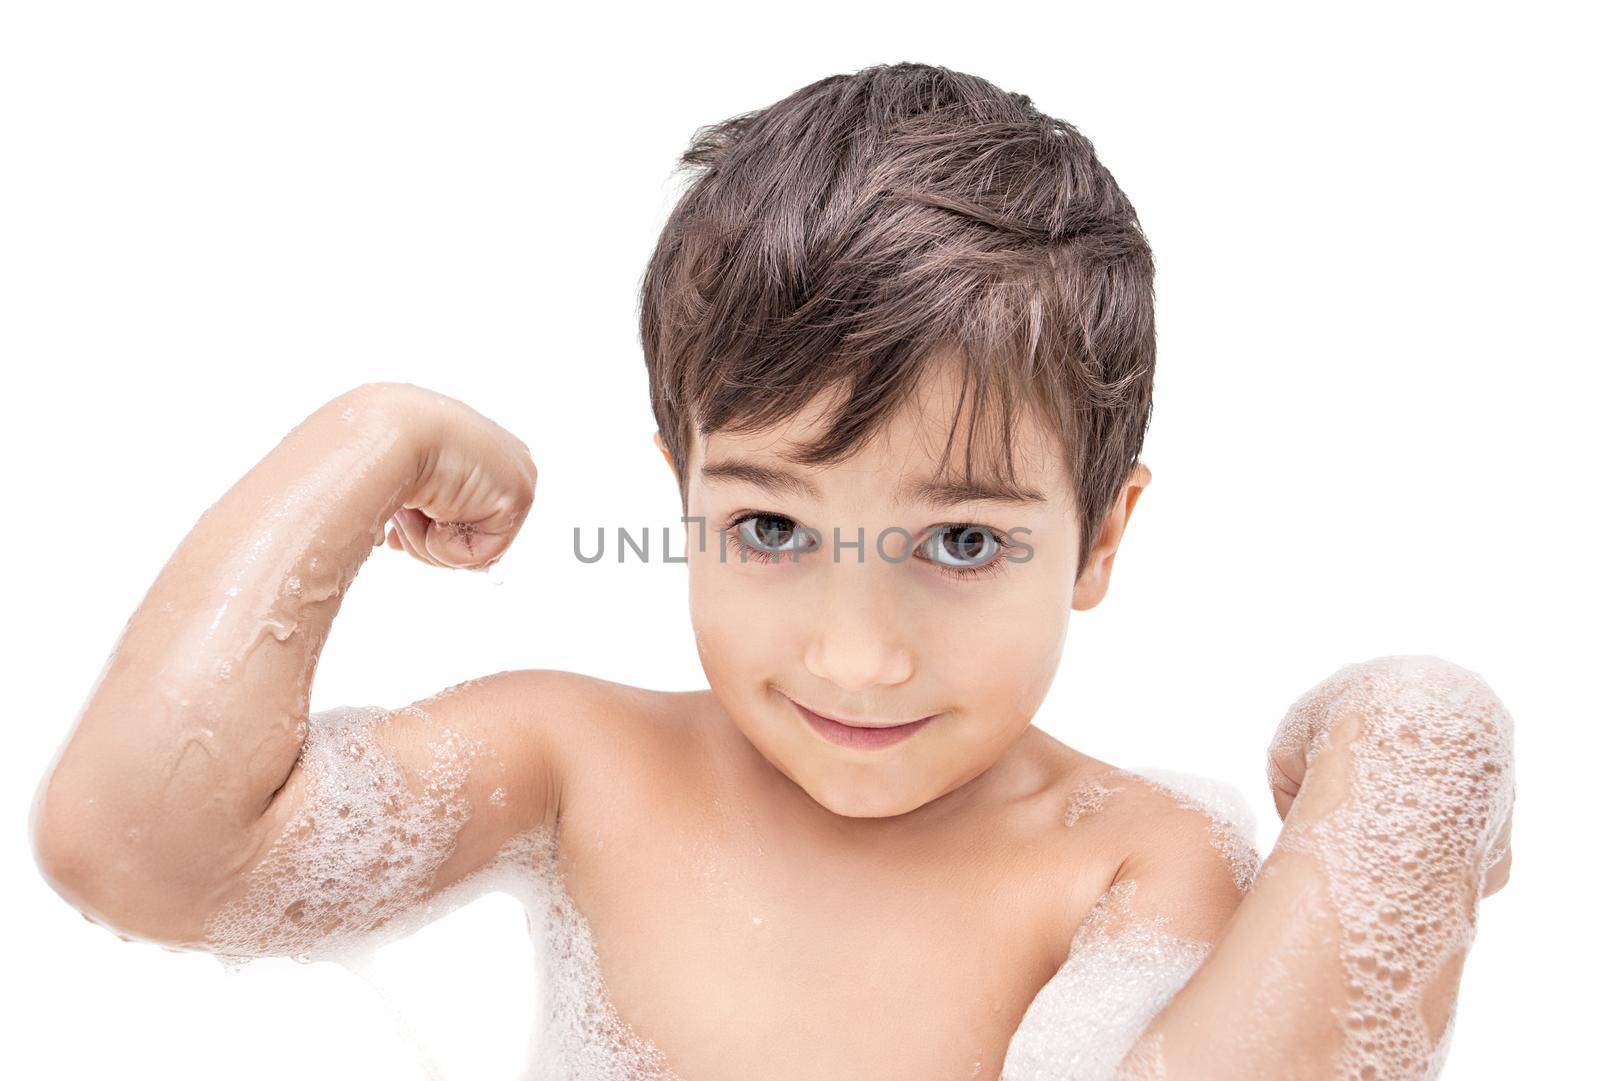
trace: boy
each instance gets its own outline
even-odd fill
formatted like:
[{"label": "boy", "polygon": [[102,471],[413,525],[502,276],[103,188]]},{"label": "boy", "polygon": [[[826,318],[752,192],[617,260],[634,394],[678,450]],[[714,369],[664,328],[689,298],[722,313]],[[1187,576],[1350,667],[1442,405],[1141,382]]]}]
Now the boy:
[{"label": "boy", "polygon": [[[528,516],[537,475],[525,444],[461,403],[407,384],[365,384],[315,411],[199,520],[132,618],[39,795],[34,825],[40,861],[56,889],[91,917],[130,936],[225,953],[301,953],[403,916],[472,876],[529,831],[557,833],[565,890],[591,930],[610,1008],[680,1078],[995,1078],[1030,1005],[1088,931],[1154,920],[1181,976],[1221,933],[1252,879],[1255,853],[1192,801],[1070,749],[1029,724],[1059,664],[1069,613],[1102,601],[1122,536],[1151,472],[1137,460],[1149,415],[1154,356],[1151,258],[1131,206],[1078,132],[981,80],[923,64],[899,64],[821,80],[771,107],[703,131],[683,159],[701,172],[671,216],[643,281],[641,327],[662,452],[693,523],[687,554],[693,623],[708,690],[664,694],[549,669],[501,672],[391,712],[370,730],[314,731],[308,712],[310,678],[344,591],[390,520],[389,546],[441,567],[485,567],[498,559]],[[366,891],[300,889],[356,868],[373,883]]]}]

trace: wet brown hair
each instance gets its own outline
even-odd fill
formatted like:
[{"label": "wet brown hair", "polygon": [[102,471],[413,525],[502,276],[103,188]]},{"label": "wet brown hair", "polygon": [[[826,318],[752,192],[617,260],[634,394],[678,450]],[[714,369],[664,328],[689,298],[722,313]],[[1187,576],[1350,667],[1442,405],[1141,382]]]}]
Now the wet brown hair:
[{"label": "wet brown hair", "polygon": [[[844,391],[822,434],[793,459],[811,467],[836,462],[856,451],[905,403],[934,355],[956,355],[964,366],[960,409],[967,417],[965,477],[973,478],[975,453],[988,483],[1013,481],[1011,431],[1019,405],[1057,436],[1074,483],[1082,572],[1104,516],[1138,458],[1150,417],[1155,345],[1152,255],[1132,206],[1085,137],[1069,124],[1038,112],[1028,97],[943,67],[907,62],[822,78],[770,106],[700,128],[674,168],[692,179],[667,220],[641,282],[639,318],[653,409],[687,506],[687,460],[693,432],[750,432],[785,422],[825,389]],[[944,470],[956,432],[952,428],[940,466]]]}]

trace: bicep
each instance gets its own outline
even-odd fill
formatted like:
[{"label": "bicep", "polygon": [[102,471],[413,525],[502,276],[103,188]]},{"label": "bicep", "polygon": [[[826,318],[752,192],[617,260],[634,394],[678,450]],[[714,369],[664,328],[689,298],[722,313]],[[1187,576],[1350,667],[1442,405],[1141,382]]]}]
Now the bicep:
[{"label": "bicep", "polygon": [[1241,846],[1253,863],[1254,851],[1245,838],[1219,830],[1218,824],[1196,811],[1185,811],[1180,819],[1122,862],[1102,902],[1108,934],[1127,926],[1155,922],[1168,934],[1209,945],[1216,941],[1243,898],[1248,880],[1241,872]]},{"label": "bicep", "polygon": [[231,956],[328,955],[374,941],[374,934],[401,932],[434,915],[429,911],[437,895],[491,865],[517,837],[553,825],[560,796],[563,732],[588,708],[592,681],[566,672],[512,671],[471,680],[399,709],[339,706],[308,717],[303,749],[293,771],[261,817],[248,855],[207,919],[203,937],[209,950]]},{"label": "bicep", "polygon": [[1031,1005],[1008,1050],[1001,1081],[1044,1075],[1066,1081],[1109,1081],[1150,1022],[1199,969],[1243,896],[1232,844],[1203,813],[1186,810],[1162,816],[1162,822],[1120,864],[1098,900],[1075,933],[1067,959]]}]

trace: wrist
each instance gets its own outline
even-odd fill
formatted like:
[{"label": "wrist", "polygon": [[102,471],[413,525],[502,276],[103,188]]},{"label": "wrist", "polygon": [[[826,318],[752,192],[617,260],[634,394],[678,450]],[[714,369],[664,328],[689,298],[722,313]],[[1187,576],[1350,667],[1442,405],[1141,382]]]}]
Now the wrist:
[{"label": "wrist", "polygon": [[1410,870],[1414,853],[1424,852],[1435,869],[1450,861],[1477,862],[1509,812],[1513,792],[1511,720],[1502,703],[1480,676],[1450,662],[1431,656],[1389,656],[1345,667],[1300,701],[1298,719],[1306,735],[1305,778],[1290,814],[1301,829],[1336,820],[1378,843],[1392,845],[1395,870]]},{"label": "wrist", "polygon": [[399,502],[411,495],[427,475],[436,456],[444,426],[443,417],[450,398],[411,383],[381,381],[362,384],[334,398],[321,410],[336,421],[388,443],[386,456],[405,488],[398,495]]}]

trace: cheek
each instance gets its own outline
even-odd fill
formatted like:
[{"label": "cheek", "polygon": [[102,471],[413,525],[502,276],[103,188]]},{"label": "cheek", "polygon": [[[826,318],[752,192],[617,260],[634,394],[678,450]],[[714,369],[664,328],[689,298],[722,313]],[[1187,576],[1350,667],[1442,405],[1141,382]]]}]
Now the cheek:
[{"label": "cheek", "polygon": [[[916,679],[929,699],[947,699],[985,718],[984,727],[1005,731],[1031,719],[1050,686],[1059,663],[1070,609],[1070,564],[1037,560],[1008,569],[1005,580],[968,582],[939,579],[922,567],[908,568],[911,577],[900,600],[899,632],[918,659]],[[793,671],[806,630],[803,614],[812,608],[806,592],[816,584],[799,568],[739,563],[734,553],[719,561],[714,535],[706,553],[689,553],[689,605],[700,660],[708,678],[733,694],[757,694],[767,677]]]},{"label": "cheek", "polygon": [[793,634],[785,634],[784,620],[772,616],[773,611],[781,611],[748,578],[748,569],[718,564],[714,546],[707,556],[692,556],[689,571],[689,603],[691,620],[702,665],[710,679],[727,683],[735,691],[740,683],[763,679],[775,670],[786,644],[792,646]]},{"label": "cheek", "polygon": [[937,637],[942,668],[956,670],[963,697],[1000,728],[1024,724],[1032,718],[1052,684],[1062,655],[1070,609],[1070,593],[1062,582],[1033,577],[991,591],[980,604],[974,604],[942,626]]}]

